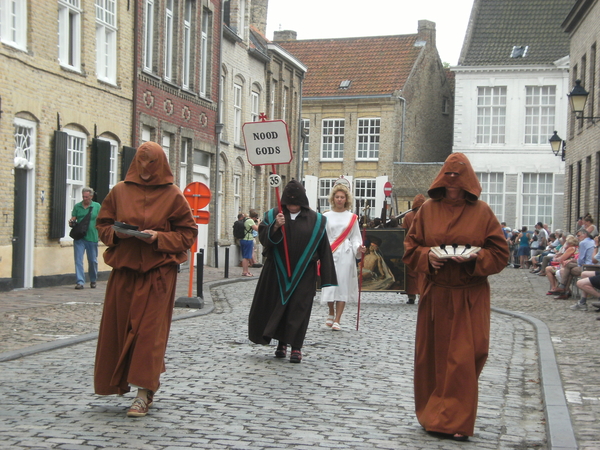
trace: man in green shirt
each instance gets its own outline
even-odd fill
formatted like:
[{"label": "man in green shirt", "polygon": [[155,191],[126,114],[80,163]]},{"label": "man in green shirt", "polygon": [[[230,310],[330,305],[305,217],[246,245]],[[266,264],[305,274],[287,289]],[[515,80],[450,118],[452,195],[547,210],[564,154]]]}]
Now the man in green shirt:
[{"label": "man in green shirt", "polygon": [[89,187],[84,187],[82,191],[82,202],[77,203],[73,209],[69,224],[72,228],[76,222],[81,222],[89,212],[89,208],[93,208],[92,209],[89,225],[86,235],[81,239],[73,241],[75,265],[77,281],[75,289],[84,289],[85,275],[83,263],[84,252],[87,252],[88,268],[88,272],[91,288],[96,288],[98,268],[97,258],[98,254],[98,233],[96,227],[96,219],[101,207],[99,203],[92,201],[94,190]]}]

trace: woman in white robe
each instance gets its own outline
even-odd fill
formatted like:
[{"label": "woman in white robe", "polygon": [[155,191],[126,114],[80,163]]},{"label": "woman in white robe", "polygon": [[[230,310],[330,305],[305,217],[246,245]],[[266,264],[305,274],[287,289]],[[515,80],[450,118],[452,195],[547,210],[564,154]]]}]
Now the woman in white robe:
[{"label": "woman in white robe", "polygon": [[341,184],[337,184],[332,189],[329,200],[333,209],[324,213],[327,220],[326,229],[333,255],[338,282],[337,286],[322,287],[321,303],[327,303],[329,310],[329,315],[326,321],[326,325],[336,332],[340,330],[341,317],[347,302],[358,302],[358,280],[356,259],[360,258],[360,254],[365,252],[358,223],[357,216],[348,210],[352,207],[352,196],[347,187]]}]

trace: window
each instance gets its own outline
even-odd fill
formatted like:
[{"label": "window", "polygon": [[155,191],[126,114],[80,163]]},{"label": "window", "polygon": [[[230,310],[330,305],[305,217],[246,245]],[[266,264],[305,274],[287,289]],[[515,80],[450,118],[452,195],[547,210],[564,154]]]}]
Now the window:
[{"label": "window", "polygon": [[233,177],[233,193],[234,197],[233,210],[233,215],[236,216],[241,212],[240,200],[241,182],[241,175],[235,174]]},{"label": "window", "polygon": [[322,142],[321,159],[343,159],[344,143],[344,133],[345,119],[329,119],[323,120],[322,131]]},{"label": "window", "polygon": [[117,60],[116,45],[117,38],[116,17],[116,0],[96,0],[96,59],[97,75],[98,79],[109,83],[116,84],[116,64]]},{"label": "window", "polygon": [[555,128],[555,118],[556,90],[556,86],[526,86],[526,93],[525,132],[525,144],[542,144],[546,145]]},{"label": "window", "polygon": [[249,119],[253,122],[256,122],[260,120],[259,115],[260,117],[260,94],[257,92],[253,91],[251,94],[251,119]]},{"label": "window", "polygon": [[273,120],[275,117],[276,96],[277,90],[277,82],[276,80],[272,80],[271,98],[270,111],[270,115],[269,119]]},{"label": "window", "polygon": [[379,153],[380,131],[380,118],[374,118],[372,119],[359,119],[358,124],[357,153],[357,159],[370,159],[368,160],[378,159]]},{"label": "window", "polygon": [[63,66],[79,71],[80,67],[81,24],[81,17],[80,0],[59,0],[58,4],[59,8],[58,14],[59,36],[59,43],[58,47],[59,51],[59,63]]},{"label": "window", "polygon": [[323,212],[332,208],[329,202],[329,198],[331,190],[335,182],[335,179],[319,179],[318,194],[318,202],[317,207],[319,212]]},{"label": "window", "polygon": [[234,106],[234,137],[234,144],[240,144],[241,142],[242,113],[242,86],[238,84],[234,84]]},{"label": "window", "polygon": [[369,215],[373,214],[375,217],[377,214],[374,209],[375,205],[376,195],[376,179],[356,179],[354,183],[354,197],[359,203],[361,210],[368,204],[370,208],[371,213]]},{"label": "window", "polygon": [[26,51],[27,41],[26,43],[27,33],[27,7],[26,0],[0,0],[0,41],[7,44]]},{"label": "window", "polygon": [[153,70],[154,40],[154,0],[146,0],[145,5],[144,35],[144,70],[151,72]]},{"label": "window", "polygon": [[306,162],[307,161],[309,157],[310,129],[310,120],[308,119],[302,119],[301,124],[302,128],[303,142],[303,158]]},{"label": "window", "polygon": [[154,135],[155,130],[151,127],[147,125],[143,125],[142,128],[141,134],[141,138],[142,142],[146,142],[151,141],[153,140],[152,136]]},{"label": "window", "polygon": [[288,91],[288,87],[284,87],[283,93],[282,104],[282,110],[281,117],[284,121],[288,121],[286,116],[287,114],[287,105]]},{"label": "window", "polygon": [[244,38],[245,36],[246,16],[246,0],[238,0],[239,9],[238,12],[238,28],[237,33],[240,37]]},{"label": "window", "polygon": [[[81,193],[86,181],[85,178],[85,152],[87,144],[85,134],[69,130],[66,130],[67,135],[67,200],[66,223],[71,216],[71,212],[77,202],[81,201]],[[67,236],[69,231],[66,225],[65,236]]]},{"label": "window", "polygon": [[162,141],[162,145],[163,151],[165,152],[168,162],[170,159],[171,148],[172,138],[172,134],[165,132],[163,132]]},{"label": "window", "polygon": [[450,101],[448,98],[444,97],[442,100],[442,114],[444,114],[446,115],[450,113]]},{"label": "window", "polygon": [[193,9],[193,0],[186,0],[185,2],[183,40],[183,51],[182,86],[185,90],[190,88],[191,73],[192,55],[192,31]]},{"label": "window", "polygon": [[35,123],[16,118],[14,126],[15,152],[14,150],[14,166],[18,168],[31,169],[33,168],[35,153]]},{"label": "window", "polygon": [[507,87],[478,87],[477,118],[477,144],[505,144],[506,101]]},{"label": "window", "polygon": [[504,174],[500,172],[496,173],[477,173],[482,189],[480,200],[486,202],[494,212],[499,221],[503,222],[504,206],[503,196],[504,190]]},{"label": "window", "polygon": [[209,33],[212,19],[210,11],[205,9],[203,12],[202,21],[201,39],[200,58],[200,93],[203,97],[208,95],[209,66],[210,68],[209,59]]},{"label": "window", "polygon": [[174,19],[173,0],[166,0],[165,11],[165,15],[164,58],[164,78],[169,81],[172,79],[173,57],[173,23]]},{"label": "window", "polygon": [[180,158],[180,176],[179,185],[182,190],[187,186],[187,175],[188,155],[191,150],[192,146],[192,140],[187,138],[182,139],[182,144]]},{"label": "window", "polygon": [[550,173],[523,173],[522,200],[523,200],[522,221],[523,225],[531,227],[538,222],[548,223],[552,223],[553,181],[553,175]]}]

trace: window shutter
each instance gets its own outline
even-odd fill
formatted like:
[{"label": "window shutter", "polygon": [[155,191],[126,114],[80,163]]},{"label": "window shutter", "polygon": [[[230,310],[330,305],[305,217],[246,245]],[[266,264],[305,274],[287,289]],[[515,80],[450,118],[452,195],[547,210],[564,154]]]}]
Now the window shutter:
[{"label": "window shutter", "polygon": [[65,233],[66,207],[67,181],[67,156],[68,134],[60,131],[54,131],[54,149],[53,172],[52,207],[51,213],[49,239],[59,239],[63,237]]},{"label": "window shutter", "polygon": [[92,161],[93,161],[91,177],[91,187],[96,191],[96,202],[101,203],[108,194],[109,190],[110,172],[110,166],[111,146],[110,142],[100,139],[92,139]]},{"label": "window shutter", "polygon": [[123,146],[122,151],[121,174],[121,181],[124,180],[130,165],[134,158],[136,151],[136,149],[132,147]]}]

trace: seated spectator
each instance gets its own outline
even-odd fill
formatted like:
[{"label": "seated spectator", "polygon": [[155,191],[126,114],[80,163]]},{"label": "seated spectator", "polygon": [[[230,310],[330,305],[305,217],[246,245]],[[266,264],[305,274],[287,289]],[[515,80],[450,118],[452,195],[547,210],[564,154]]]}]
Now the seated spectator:
[{"label": "seated spectator", "polygon": [[557,254],[549,265],[545,268],[545,274],[548,279],[550,284],[550,288],[547,295],[556,295],[558,292],[558,281],[556,277],[557,271],[569,262],[576,258],[576,253],[578,249],[578,240],[575,236],[569,235],[566,239],[565,244],[562,248],[560,253]]},{"label": "seated spectator", "polygon": [[583,219],[583,227],[590,233],[590,237],[593,238],[597,236],[598,236],[598,232],[597,228],[594,224],[594,220],[590,214],[587,214]]},{"label": "seated spectator", "polygon": [[[570,308],[574,310],[587,310],[587,298],[590,296],[598,298],[600,293],[596,290],[600,288],[600,271],[582,271],[580,278],[577,282],[577,286],[582,292],[580,301]],[[594,239],[595,246],[593,250],[592,261],[593,264],[598,264],[599,260],[598,254],[598,235]],[[596,306],[595,302],[592,306]]]},{"label": "seated spectator", "polygon": [[535,256],[540,255],[545,249],[547,245],[547,240],[541,232],[536,228],[533,235],[530,240],[530,259],[528,260],[528,264],[530,267],[532,263],[531,259]]},{"label": "seated spectator", "polygon": [[[556,290],[560,295],[555,299],[567,299],[571,297],[570,286],[573,277],[579,277],[582,272],[582,267],[587,264],[592,264],[592,256],[594,248],[594,242],[590,237],[589,231],[585,230],[579,230],[577,233],[577,237],[579,241],[579,252],[577,261],[572,261],[565,265],[561,274],[562,282]],[[579,303],[583,304],[582,300],[586,300],[582,298]]]},{"label": "seated spectator", "polygon": [[531,265],[531,272],[536,274],[541,271],[541,266],[543,258],[547,257],[547,256],[551,255],[550,260],[556,252],[555,248],[556,247],[552,245],[556,240],[555,234],[551,232],[550,237],[550,242],[543,250],[539,255],[535,255],[530,259]]},{"label": "seated spectator", "polygon": [[518,235],[517,240],[519,244],[518,249],[519,263],[519,267],[522,269],[526,269],[525,265],[529,256],[530,252],[529,241],[529,236],[527,232],[527,227],[523,226],[519,234]]}]

